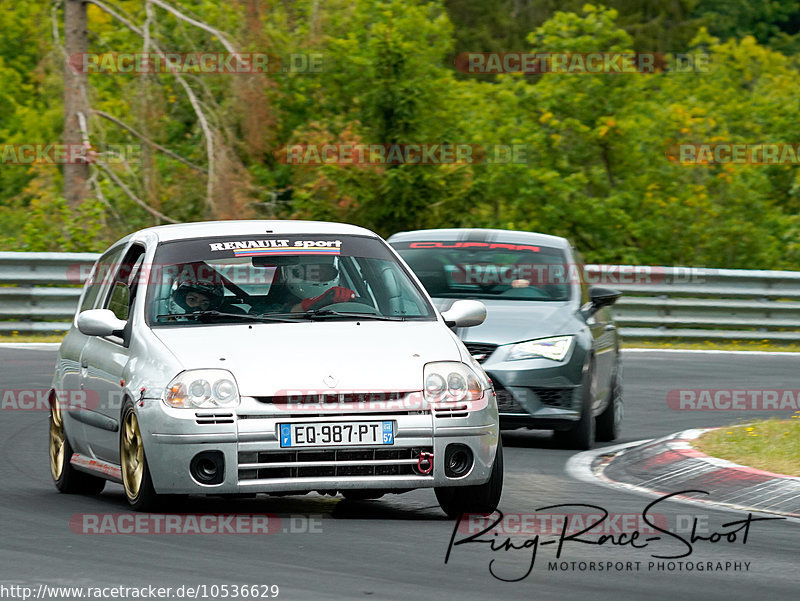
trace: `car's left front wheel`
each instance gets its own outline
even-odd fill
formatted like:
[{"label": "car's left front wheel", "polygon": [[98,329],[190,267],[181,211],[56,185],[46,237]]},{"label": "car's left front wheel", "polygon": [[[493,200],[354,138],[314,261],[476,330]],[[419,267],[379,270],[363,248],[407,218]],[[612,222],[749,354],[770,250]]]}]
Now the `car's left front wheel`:
[{"label": "car's left front wheel", "polygon": [[131,400],[127,399],[123,407],[120,434],[120,453],[122,478],[127,500],[134,509],[142,511],[147,510],[155,506],[159,498],[153,486],[148,466],[138,418]]},{"label": "car's left front wheel", "polygon": [[622,425],[624,413],[624,409],[622,383],[622,365],[619,364],[611,383],[606,409],[596,418],[596,438],[600,441],[613,441],[619,437]]},{"label": "car's left front wheel", "polygon": [[54,397],[51,402],[49,425],[49,458],[51,475],[57,489],[61,492],[67,494],[84,494],[95,495],[101,493],[105,486],[106,480],[80,471],[74,468],[70,462],[73,452],[64,428],[63,417],[58,399]]}]

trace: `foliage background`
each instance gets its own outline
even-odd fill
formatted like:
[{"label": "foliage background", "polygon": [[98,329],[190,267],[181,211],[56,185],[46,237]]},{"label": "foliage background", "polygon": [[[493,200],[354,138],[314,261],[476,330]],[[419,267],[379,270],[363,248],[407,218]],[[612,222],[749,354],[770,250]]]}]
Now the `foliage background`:
[{"label": "foliage background", "polygon": [[[540,231],[570,237],[590,261],[742,268],[799,269],[800,261],[800,172],[796,166],[685,167],[668,162],[665,152],[670,144],[722,141],[800,143],[800,3],[788,1],[710,0],[607,0],[604,7],[571,0],[285,0],[276,3],[265,0],[175,0],[174,7],[225,32],[237,49],[275,54],[320,53],[324,58],[322,72],[263,75],[194,75],[187,78],[208,115],[216,140],[214,196],[208,204],[204,175],[147,147],[140,164],[114,166],[119,177],[148,205],[179,221],[219,218],[277,218],[339,220],[365,225],[384,235],[411,228],[477,226]],[[159,222],[106,178],[98,179],[102,195],[74,208],[65,204],[58,167],[0,165],[0,250],[99,250],[126,233]],[[54,41],[53,24],[62,18],[59,2],[0,2],[0,144],[50,143],[61,137],[63,59]],[[89,75],[91,106],[111,114],[198,165],[207,165],[203,133],[184,91],[170,75]],[[711,54],[709,72],[615,75],[472,76],[454,71],[453,57],[463,51],[631,51]],[[275,151],[286,143],[525,143],[531,150],[528,164],[405,166],[290,166],[276,160]],[[154,7],[153,36],[164,49],[186,52],[223,50],[217,38]],[[89,6],[91,52],[134,52],[142,49],[142,40],[96,6]],[[90,122],[93,143],[136,143],[136,139],[112,123],[94,116]],[[145,0],[116,0],[107,2],[139,24],[145,18]]]}]

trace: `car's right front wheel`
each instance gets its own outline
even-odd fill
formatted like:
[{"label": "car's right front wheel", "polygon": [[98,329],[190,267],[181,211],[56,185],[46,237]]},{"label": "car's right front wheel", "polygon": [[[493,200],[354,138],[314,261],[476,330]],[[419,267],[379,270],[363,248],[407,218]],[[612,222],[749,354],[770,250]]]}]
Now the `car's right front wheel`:
[{"label": "car's right front wheel", "polygon": [[435,487],[435,493],[440,506],[449,517],[454,519],[465,513],[484,514],[490,514],[497,508],[502,493],[503,481],[503,458],[502,441],[498,437],[497,451],[489,480],[485,484],[457,487]]},{"label": "car's right front wheel", "polygon": [[155,506],[158,497],[153,486],[146,458],[142,436],[137,415],[131,400],[127,398],[122,411],[122,425],[120,431],[120,453],[122,478],[127,500],[134,509],[142,511],[147,510]]}]

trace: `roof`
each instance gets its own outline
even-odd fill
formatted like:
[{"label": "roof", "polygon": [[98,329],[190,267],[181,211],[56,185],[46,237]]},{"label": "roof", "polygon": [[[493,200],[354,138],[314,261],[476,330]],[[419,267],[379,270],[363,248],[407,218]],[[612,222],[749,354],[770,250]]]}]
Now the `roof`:
[{"label": "roof", "polygon": [[537,245],[555,248],[569,248],[570,244],[566,238],[531,232],[482,228],[450,228],[448,229],[432,229],[401,232],[393,235],[388,239],[389,243],[404,241],[433,241],[437,240],[458,241],[471,241],[502,242]]},{"label": "roof", "polygon": [[255,235],[272,234],[281,235],[318,234],[363,235],[373,237],[378,237],[374,232],[357,226],[342,223],[296,220],[228,220],[185,223],[170,225],[155,226],[141,230],[133,235],[154,234],[160,242],[184,239],[218,236]]}]

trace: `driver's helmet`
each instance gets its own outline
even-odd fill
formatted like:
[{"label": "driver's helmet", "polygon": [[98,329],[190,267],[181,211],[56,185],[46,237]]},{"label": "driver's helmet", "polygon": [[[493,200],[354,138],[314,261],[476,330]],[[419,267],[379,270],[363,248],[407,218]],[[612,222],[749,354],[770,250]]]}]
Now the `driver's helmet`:
[{"label": "driver's helmet", "polygon": [[204,310],[214,310],[220,306],[224,297],[223,285],[208,278],[198,277],[192,274],[182,274],[172,295],[174,303],[189,313]]},{"label": "driver's helmet", "polygon": [[298,261],[291,265],[285,265],[281,267],[283,278],[286,286],[292,294],[301,299],[307,299],[316,297],[322,294],[332,287],[339,285],[339,271],[335,257],[298,257]]}]

